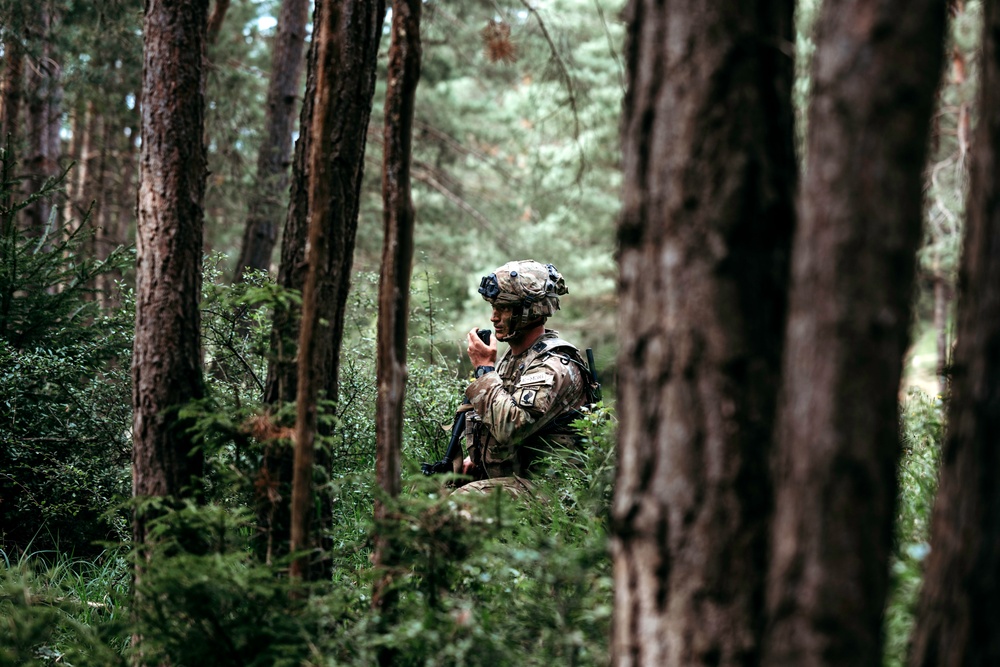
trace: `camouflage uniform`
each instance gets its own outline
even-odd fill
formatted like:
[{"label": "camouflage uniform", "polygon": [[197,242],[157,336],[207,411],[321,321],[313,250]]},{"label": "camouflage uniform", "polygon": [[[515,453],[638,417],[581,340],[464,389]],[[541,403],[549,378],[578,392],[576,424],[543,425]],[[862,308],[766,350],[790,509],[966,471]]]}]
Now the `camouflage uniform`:
[{"label": "camouflage uniform", "polygon": [[472,383],[465,392],[474,409],[466,421],[466,440],[469,453],[481,477],[488,479],[528,475],[533,460],[555,449],[570,449],[575,445],[576,434],[570,423],[578,418],[580,408],[588,403],[588,380],[585,374],[585,365],[577,349],[559,338],[556,331],[548,330],[527,350],[516,357],[508,350],[494,372],[487,373]]},{"label": "camouflage uniform", "polygon": [[[556,449],[572,449],[577,436],[570,424],[578,418],[580,408],[591,402],[595,394],[586,365],[576,347],[559,338],[557,332],[547,329],[529,348],[516,356],[509,349],[494,371],[485,372],[465,390],[472,409],[466,420],[466,446],[475,467],[476,480],[459,490],[481,492],[500,485],[515,496],[532,491],[526,478],[535,459]],[[564,279],[552,264],[543,265],[533,260],[510,261],[482,280],[479,291],[489,303],[511,309],[510,331],[506,339],[537,325],[559,309],[559,296],[568,293]]]}]

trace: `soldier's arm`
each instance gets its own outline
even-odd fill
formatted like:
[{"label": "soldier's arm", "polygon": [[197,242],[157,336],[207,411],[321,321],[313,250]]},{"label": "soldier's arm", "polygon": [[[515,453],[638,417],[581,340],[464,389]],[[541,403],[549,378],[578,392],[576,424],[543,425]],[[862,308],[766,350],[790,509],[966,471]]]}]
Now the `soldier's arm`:
[{"label": "soldier's arm", "polygon": [[488,373],[471,384],[466,390],[466,395],[496,440],[503,445],[518,444],[542,428],[569,408],[579,403],[583,392],[583,381],[579,370],[573,364],[565,365],[551,356],[547,362],[530,366],[512,392],[504,390],[501,378],[496,372]]}]

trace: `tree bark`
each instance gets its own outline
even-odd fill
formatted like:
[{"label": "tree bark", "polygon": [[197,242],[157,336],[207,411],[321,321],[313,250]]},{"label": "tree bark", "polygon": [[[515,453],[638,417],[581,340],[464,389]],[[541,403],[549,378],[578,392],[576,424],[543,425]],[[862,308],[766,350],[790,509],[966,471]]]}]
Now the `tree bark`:
[{"label": "tree bark", "polygon": [[222,25],[231,3],[231,0],[216,0],[214,4],[213,9],[208,19],[208,23],[206,31],[206,40],[207,44],[216,44]]},{"label": "tree bark", "polygon": [[[41,1],[35,9],[30,28],[30,35],[38,56],[30,71],[27,89],[29,93],[27,108],[28,158],[26,162],[29,174],[27,181],[30,193],[41,191],[46,181],[59,173],[60,135],[62,92],[60,81],[61,69],[56,57],[52,32],[54,10],[49,2]],[[42,197],[26,208],[25,231],[32,236],[42,236],[48,224],[53,207],[52,197]]]},{"label": "tree bark", "polygon": [[898,395],[903,356],[908,344],[916,249],[921,239],[923,177],[935,92],[942,69],[946,0],[830,1],[824,3],[818,25],[800,219],[793,251],[792,283],[778,424],[775,515],[768,589],[769,628],[764,659],[767,665],[874,667],[882,662],[881,618],[885,602],[896,491],[896,468],[899,454]]},{"label": "tree bark", "polygon": [[947,395],[948,390],[949,354],[950,344],[948,332],[948,316],[951,309],[951,287],[947,277],[941,270],[935,270],[933,278],[933,293],[934,299],[933,324],[936,336],[936,350],[937,360],[935,370],[938,386],[938,394],[943,397]]},{"label": "tree bark", "polygon": [[[84,151],[84,146],[89,140],[90,124],[93,117],[92,113],[91,104],[82,104],[68,114],[72,117],[71,138],[67,146],[66,157],[67,161],[75,165],[68,173],[64,182],[64,196],[62,218],[67,226],[74,217],[77,204],[78,194],[84,190],[83,181],[87,180],[87,165],[82,158]],[[93,249],[92,240],[83,246],[82,251],[91,256]]]},{"label": "tree bark", "polygon": [[[404,401],[407,377],[406,355],[408,338],[409,299],[414,243],[414,212],[411,194],[410,166],[412,155],[412,129],[415,99],[421,66],[420,21],[422,0],[394,0],[392,7],[392,26],[384,116],[385,123],[382,182],[384,214],[384,237],[379,292],[379,312],[377,337],[376,480],[383,493],[395,499],[401,491],[401,457]],[[386,612],[392,605],[390,569],[395,561],[392,539],[380,536],[376,542],[373,563],[385,569],[373,594],[373,605]],[[377,523],[387,521],[386,505],[376,498],[374,514]]]},{"label": "tree bark", "polygon": [[16,150],[20,131],[20,120],[23,80],[23,48],[18,40],[10,36],[4,41],[5,57],[3,86],[0,92],[0,113],[2,113],[2,145],[6,149],[9,138],[11,148]]},{"label": "tree bark", "polygon": [[103,125],[101,115],[97,112],[93,102],[88,100],[83,111],[83,120],[77,125],[82,134],[79,140],[79,153],[74,155],[77,165],[76,179],[72,191],[68,193],[69,207],[70,211],[66,217],[69,219],[87,210],[90,201],[99,191],[89,192],[90,183],[93,177],[93,170],[95,166],[95,156],[94,139]]},{"label": "tree bark", "polygon": [[[309,168],[306,158],[310,140],[308,130],[313,113],[316,88],[315,55],[315,38],[309,49],[306,87],[300,119],[300,135],[295,147],[289,203],[283,232],[277,283],[286,289],[302,291],[306,278],[305,243],[307,228]],[[260,478],[274,493],[258,494],[256,506],[258,528],[255,539],[255,551],[261,560],[269,563],[288,552],[294,451],[277,440],[265,449]],[[299,331],[299,312],[291,305],[277,305],[273,315],[267,376],[263,403],[276,409],[295,400],[298,378],[298,368],[296,359]],[[322,9],[317,4],[317,13]]]},{"label": "tree bark", "polygon": [[[136,289],[136,326],[132,365],[134,418],[133,491],[137,498],[197,496],[204,461],[175,409],[203,395],[199,299],[201,286],[203,206],[206,175],[206,154],[203,142],[204,105],[203,88],[203,62],[207,0],[147,0],[145,5],[143,85],[141,106],[142,124],[138,210]],[[136,543],[147,541],[147,515],[137,513],[134,529]]]},{"label": "tree bark", "polygon": [[[285,285],[294,288],[301,287],[303,303],[298,352],[297,417],[291,509],[290,547],[293,552],[307,547],[310,542],[309,511],[312,506],[312,481],[318,393],[325,390],[326,398],[336,401],[339,355],[355,240],[366,133],[371,112],[378,47],[385,11],[383,0],[322,0],[317,6],[310,65],[315,68],[315,100],[306,107],[312,115],[303,119],[302,168],[296,168],[296,178],[307,178],[306,201],[295,201],[290,207],[284,242],[305,247],[307,272],[304,285]],[[303,557],[293,562],[293,574],[303,576],[307,573]],[[292,215],[304,214],[309,221],[308,227],[300,219],[291,224]],[[308,228],[308,243],[296,235]]]},{"label": "tree bark", "polygon": [[265,123],[265,138],[258,155],[257,166],[257,184],[248,207],[249,213],[240,256],[237,265],[235,279],[240,282],[246,269],[268,270],[277,236],[278,222],[282,210],[282,202],[287,190],[296,104],[299,97],[304,58],[305,35],[309,4],[308,0],[283,0],[273,47],[270,80],[267,97]]},{"label": "tree bark", "polygon": [[[128,244],[130,231],[128,223],[131,219],[133,194],[136,190],[135,178],[137,169],[136,144],[131,121],[113,120],[109,117],[105,117],[105,133],[108,138],[108,144],[104,151],[112,151],[114,156],[113,165],[117,180],[110,178],[110,173],[104,177],[105,186],[104,197],[106,204],[100,208],[101,225],[98,240],[101,251],[105,257],[115,247]],[[118,297],[115,287],[115,281],[122,278],[118,271],[100,276],[99,286],[105,307],[112,308],[118,306]],[[109,161],[105,155],[103,169],[110,171]],[[116,130],[112,133],[108,129],[112,127]],[[127,127],[130,131],[126,134]]]},{"label": "tree bark", "polygon": [[989,0],[984,4],[984,34],[981,64],[979,119],[972,151],[970,194],[967,209],[967,228],[960,269],[957,340],[951,378],[951,394],[939,487],[932,520],[931,545],[917,615],[910,664],[916,667],[983,667],[1000,664],[1000,558],[1000,488],[996,482],[1000,467],[1000,194],[996,179],[1000,163],[1000,2]]},{"label": "tree bark", "polygon": [[659,3],[649,0],[632,0],[627,10],[629,86],[624,109],[624,209],[618,232],[620,245],[619,466],[613,509],[615,608],[612,648],[614,665],[753,665],[759,660],[771,485],[767,469],[779,377],[796,183],[791,103],[793,2],[776,0],[750,5],[716,2]]}]

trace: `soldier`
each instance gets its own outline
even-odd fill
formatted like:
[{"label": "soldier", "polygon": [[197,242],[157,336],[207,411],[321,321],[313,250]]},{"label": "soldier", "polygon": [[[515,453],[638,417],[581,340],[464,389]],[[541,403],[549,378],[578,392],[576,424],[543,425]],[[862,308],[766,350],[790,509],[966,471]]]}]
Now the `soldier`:
[{"label": "soldier", "polygon": [[[558,336],[558,332],[545,328],[546,319],[559,309],[559,296],[568,293],[564,279],[552,264],[543,265],[533,260],[507,262],[481,281],[479,292],[493,306],[491,318],[496,334],[487,346],[474,329],[468,333],[468,355],[475,369],[475,380],[464,392],[472,408],[466,419],[466,441],[469,454],[462,469],[476,480],[460,488],[466,491],[483,491],[501,485],[515,495],[530,490],[531,465],[538,457],[557,449],[574,447],[578,435],[570,424],[580,417],[580,409],[595,401],[597,387],[578,349]],[[497,340],[508,343],[509,348],[497,366]]]}]

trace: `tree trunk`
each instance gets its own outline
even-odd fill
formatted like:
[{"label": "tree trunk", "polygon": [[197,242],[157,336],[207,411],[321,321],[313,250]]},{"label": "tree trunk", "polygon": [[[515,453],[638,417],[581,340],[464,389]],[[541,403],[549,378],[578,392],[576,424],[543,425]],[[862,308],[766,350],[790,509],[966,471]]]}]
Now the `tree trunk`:
[{"label": "tree trunk", "polygon": [[288,189],[288,179],[296,105],[298,99],[304,60],[303,55],[309,4],[308,0],[283,0],[272,54],[271,77],[268,90],[265,121],[265,138],[258,155],[257,168],[257,184],[248,207],[249,213],[241,253],[237,264],[235,280],[242,280],[245,269],[268,270],[276,241],[279,217],[283,209],[282,203]]},{"label": "tree trunk", "polygon": [[[306,157],[310,140],[307,130],[313,114],[316,86],[315,57],[315,38],[309,50],[306,87],[300,119],[300,135],[296,143],[288,209],[283,233],[277,283],[288,290],[302,290],[306,277],[305,242],[307,229],[308,199],[307,189],[309,173]],[[275,558],[287,554],[290,531],[290,515],[294,451],[277,440],[265,449],[260,478],[273,493],[257,494],[256,509],[258,527],[255,537],[255,551],[262,561],[270,563]],[[263,403],[276,409],[295,400],[298,377],[296,358],[299,330],[298,310],[289,305],[277,305],[273,316],[267,376]],[[317,4],[317,13],[322,9]]]},{"label": "tree trunk", "polygon": [[768,590],[769,628],[764,659],[768,665],[873,667],[882,663],[881,618],[885,602],[896,492],[896,468],[899,454],[898,397],[903,355],[907,348],[916,253],[921,237],[923,175],[935,92],[942,68],[946,0],[889,0],[878,3],[858,0],[824,2],[818,25],[800,219],[793,251],[792,282],[777,435],[776,496]]},{"label": "tree trunk", "polygon": [[12,149],[16,149],[18,145],[20,129],[20,116],[23,81],[23,49],[19,41],[11,36],[4,41],[5,57],[3,85],[0,95],[0,111],[2,115],[2,135],[0,139],[2,145],[6,150],[8,138]]},{"label": "tree trunk", "polygon": [[[406,356],[408,337],[409,297],[414,245],[414,212],[411,195],[410,166],[415,95],[420,75],[421,55],[420,32],[421,0],[394,0],[392,7],[392,26],[384,116],[385,122],[382,186],[384,213],[384,237],[379,292],[379,311],[377,340],[376,479],[384,494],[394,499],[401,489],[401,457],[404,401],[407,377]],[[376,541],[373,563],[386,569],[373,593],[373,605],[388,613],[393,600],[388,592],[391,581],[390,569],[394,562],[394,546],[389,538],[381,537]],[[374,515],[377,523],[387,521],[386,505],[376,498]]]},{"label": "tree trunk", "polygon": [[1000,664],[1000,511],[1000,486],[996,483],[1000,467],[1000,194],[996,178],[1000,164],[1000,3],[990,0],[984,3],[984,34],[981,67],[979,119],[972,150],[971,177],[966,234],[960,271],[957,339],[951,377],[951,395],[939,486],[932,522],[931,547],[918,609],[910,664],[916,667],[985,667]]},{"label": "tree trunk", "polygon": [[87,210],[90,201],[97,197],[98,191],[93,192],[89,191],[90,182],[93,177],[92,171],[95,165],[94,154],[94,137],[98,133],[101,122],[101,117],[96,111],[92,101],[87,101],[81,114],[78,112],[74,130],[74,141],[76,152],[71,151],[72,159],[76,161],[76,171],[75,178],[72,182],[72,188],[67,188],[67,213],[65,218],[68,222],[80,215]]},{"label": "tree trunk", "polygon": [[[112,179],[109,169],[109,162],[113,153],[121,143],[120,136],[112,132],[113,123],[111,118],[100,114],[94,128],[94,132],[99,143],[95,150],[96,154],[92,158],[94,163],[92,169],[93,175],[92,192],[84,194],[97,201],[93,223],[96,228],[95,241],[95,258],[102,260],[107,259],[109,252],[114,246],[109,237],[109,230],[105,228],[106,221],[112,217],[107,213],[112,207],[113,190],[111,183]],[[108,296],[102,292],[111,287],[111,277],[105,274],[97,278],[95,287],[102,302],[106,302]]]},{"label": "tree trunk", "polygon": [[[189,401],[203,396],[199,299],[201,284],[203,205],[206,175],[206,151],[202,142],[204,117],[203,62],[207,0],[147,0],[144,24],[144,52],[136,281],[136,326],[132,366],[133,388],[133,489],[135,497],[176,497],[197,495],[204,457],[196,448],[175,410]],[[137,512],[134,528],[135,540],[140,544],[146,541],[148,516]]]},{"label": "tree trunk", "polygon": [[[104,197],[106,204],[100,208],[101,226],[98,239],[104,257],[115,247],[128,244],[130,233],[129,222],[132,218],[132,204],[136,188],[135,177],[137,169],[136,158],[136,142],[132,131],[126,134],[126,128],[132,130],[130,121],[123,122],[107,117],[105,121],[105,136],[109,138],[105,150],[113,152],[114,159],[111,163],[115,168],[116,179],[110,177],[110,173],[104,177],[105,186]],[[118,297],[114,283],[122,277],[117,271],[112,274],[103,274],[99,280],[99,286],[105,307],[109,308],[118,306]],[[103,157],[104,169],[110,171],[109,160]],[[114,128],[114,132],[110,132],[108,128]]]},{"label": "tree trunk", "polygon": [[[88,104],[83,104],[81,108],[74,109],[69,112],[72,121],[71,130],[71,136],[65,155],[67,162],[74,165],[67,174],[63,188],[64,196],[62,218],[68,227],[75,216],[78,193],[84,189],[80,178],[86,179],[87,166],[81,158],[89,130],[88,126],[92,117]],[[93,249],[92,240],[81,247],[81,251],[91,257]]]},{"label": "tree trunk", "polygon": [[[355,240],[366,133],[371,112],[378,48],[385,11],[383,0],[322,0],[317,6],[310,66],[315,68],[315,100],[304,107],[312,115],[303,118],[302,166],[296,165],[296,178],[306,178],[306,201],[292,201],[283,242],[308,248],[306,259],[307,275],[305,284],[284,286],[302,289],[303,305],[298,360],[296,445],[292,493],[290,547],[293,551],[309,546],[309,510],[312,505],[312,469],[318,393],[325,390],[326,398],[336,401],[339,355]],[[295,574],[305,575],[305,564],[300,557],[293,566]],[[298,234],[308,229],[308,245]],[[292,223],[292,216],[304,214],[303,218]],[[300,276],[302,272],[292,270],[291,276]],[[293,188],[293,197],[302,192]]]},{"label": "tree trunk", "polygon": [[792,1],[776,0],[745,6],[727,2],[672,3],[632,0],[627,11],[629,87],[624,106],[624,209],[618,232],[620,247],[620,393],[619,470],[613,509],[615,612],[612,648],[614,665],[753,665],[759,658],[771,483],[767,469],[779,376],[796,182],[791,104],[792,60],[784,49],[792,40]]},{"label": "tree trunk", "polygon": [[938,394],[943,397],[947,395],[948,387],[949,344],[948,327],[948,318],[951,302],[951,288],[946,275],[942,272],[935,270],[933,280],[933,291],[934,301],[933,324],[936,335],[936,352],[937,356],[936,369],[936,375],[938,383]]},{"label": "tree trunk", "polygon": [[[27,166],[29,174],[28,182],[29,192],[37,192],[41,190],[45,182],[59,173],[60,137],[62,94],[60,83],[61,69],[55,57],[52,29],[54,11],[48,2],[40,2],[37,6],[31,27],[31,38],[38,56],[30,71],[27,88],[29,92],[27,125],[28,137],[28,153]],[[52,197],[42,197],[26,208],[25,229],[30,236],[39,236],[43,234],[49,222],[53,206]]]},{"label": "tree trunk", "polygon": [[231,4],[230,0],[216,0],[212,11],[208,19],[208,23],[206,31],[206,40],[207,44],[215,44],[218,39],[224,19]]}]

